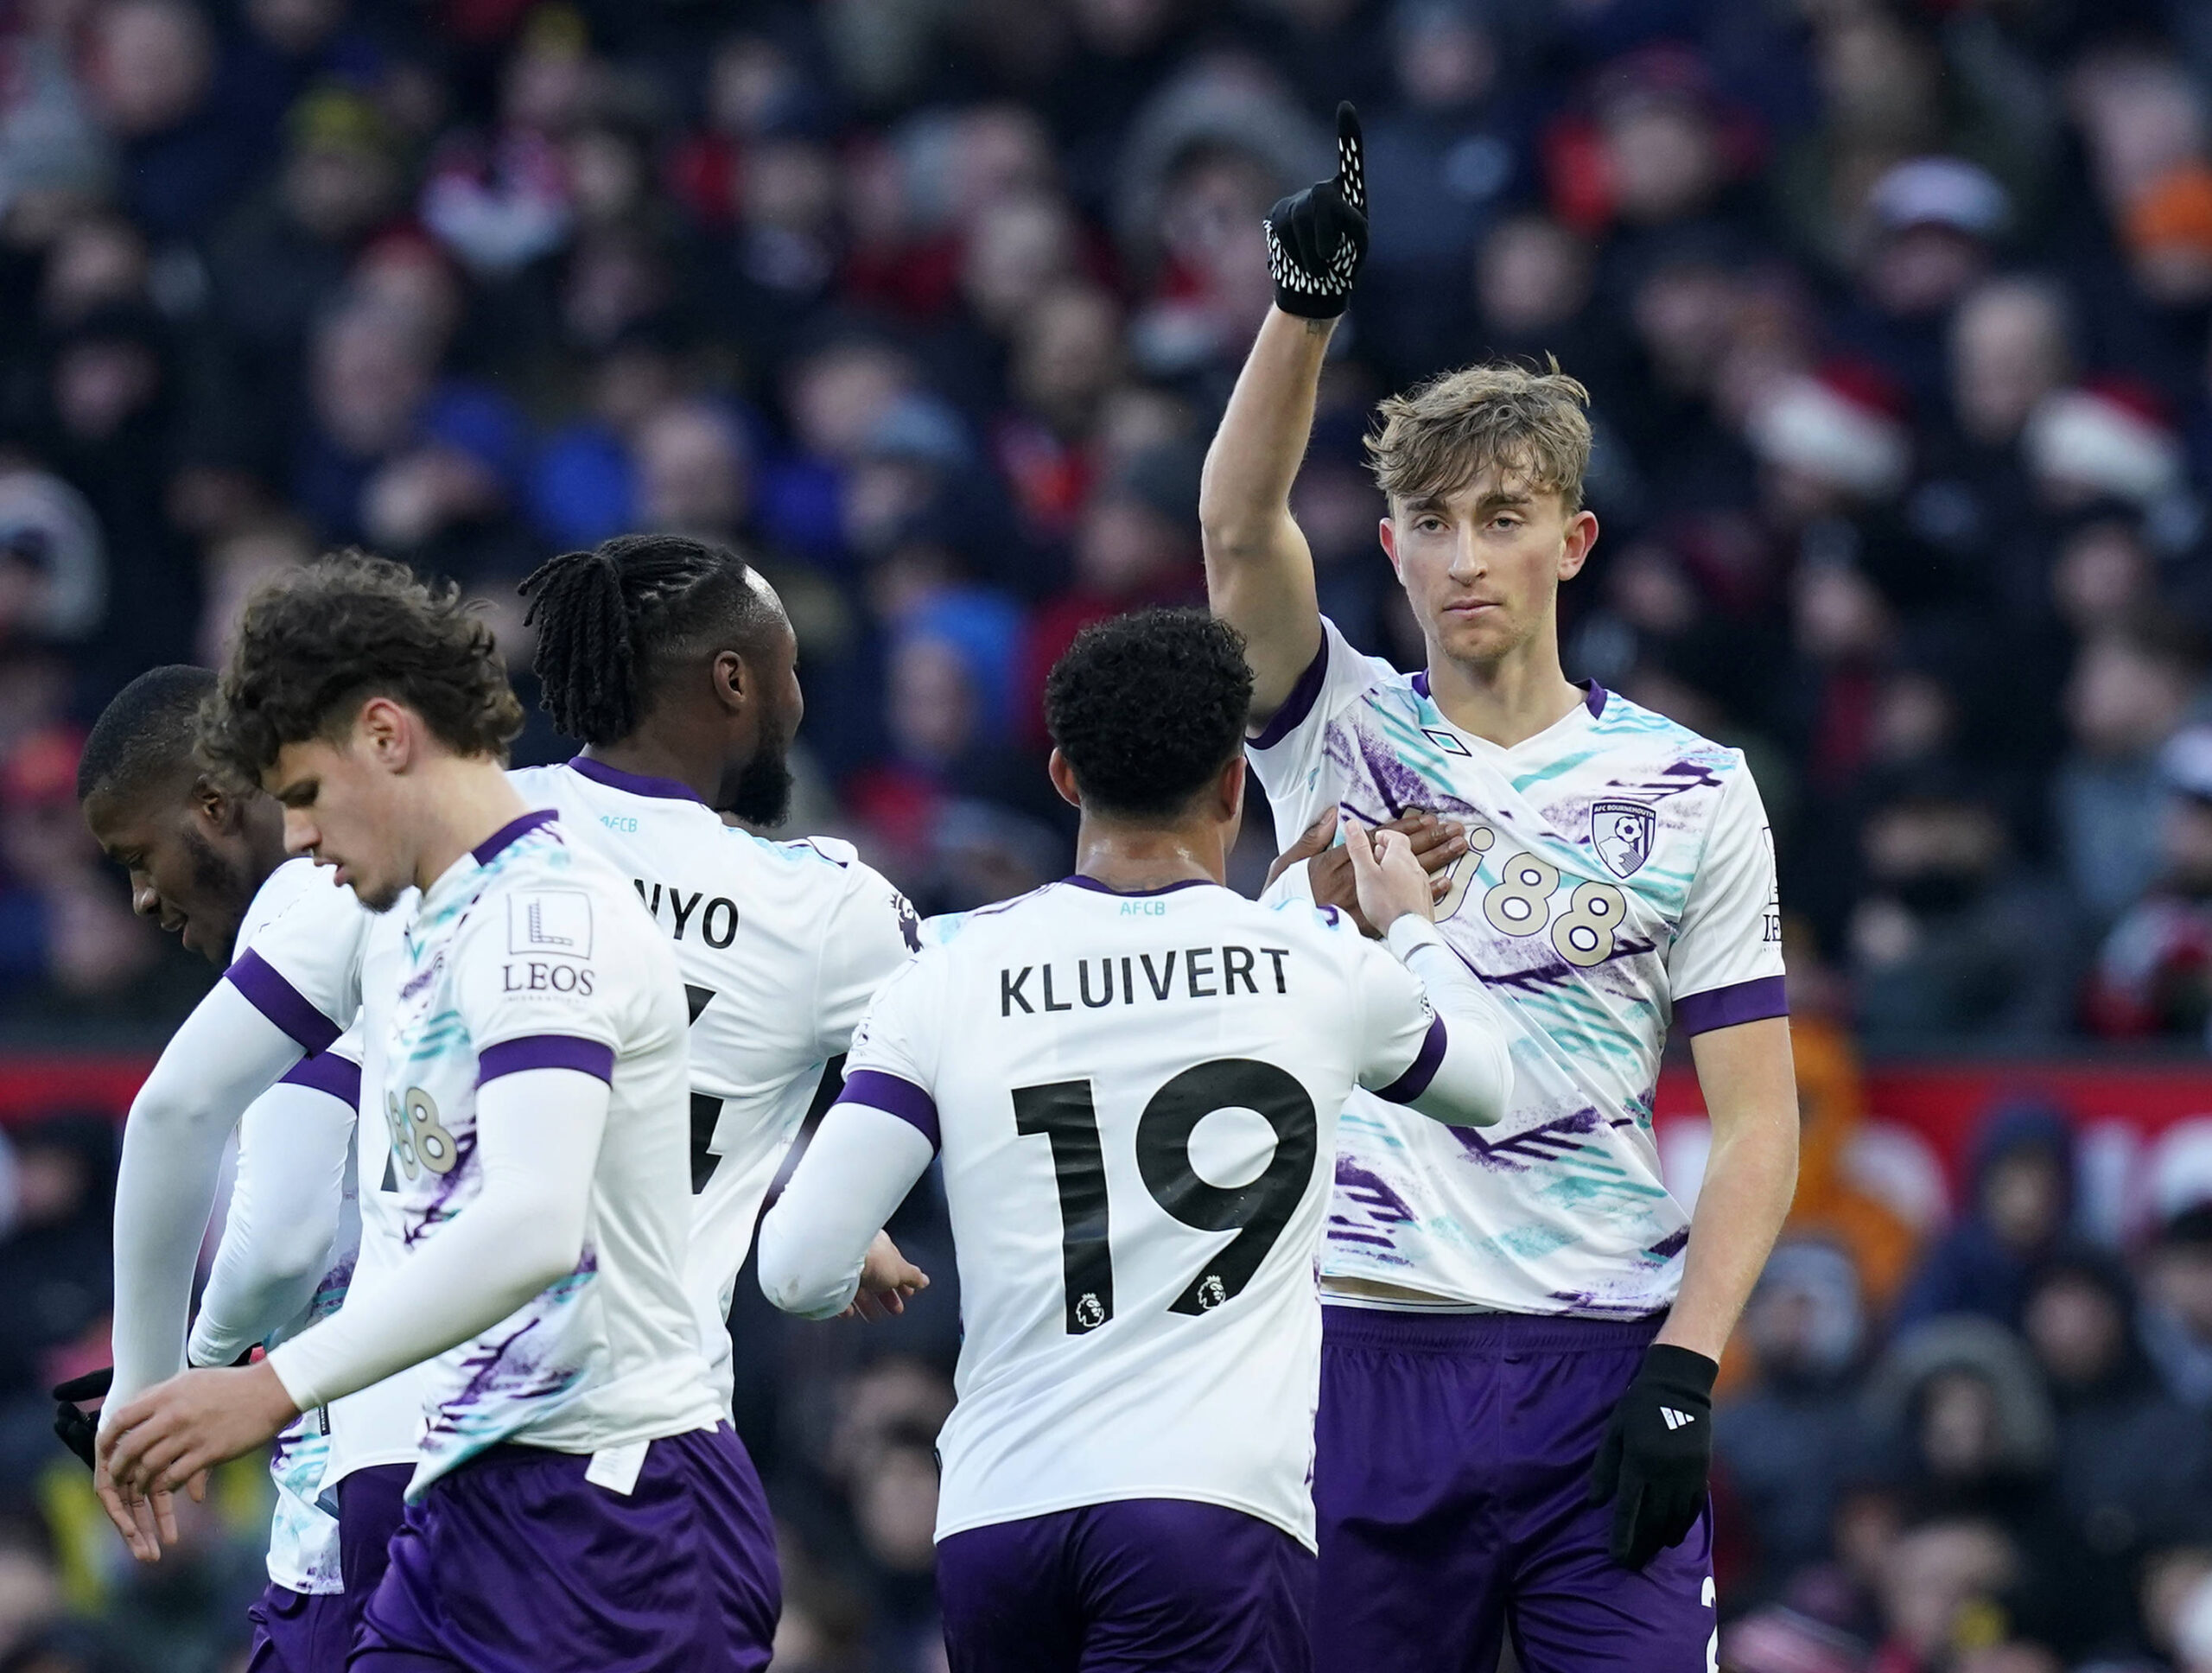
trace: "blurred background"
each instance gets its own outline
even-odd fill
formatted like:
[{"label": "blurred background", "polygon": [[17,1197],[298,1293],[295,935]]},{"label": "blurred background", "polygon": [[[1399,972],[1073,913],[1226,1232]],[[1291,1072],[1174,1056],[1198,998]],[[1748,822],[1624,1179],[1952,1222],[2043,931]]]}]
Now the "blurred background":
[{"label": "blurred background", "polygon": [[[127,677],[156,662],[215,659],[246,589],[334,543],[365,543],[480,594],[516,667],[530,659],[512,583],[544,557],[631,528],[677,529],[736,543],[776,581],[798,625],[809,703],[798,829],[846,835],[931,912],[977,906],[1062,873],[1071,833],[1041,773],[1041,674],[1082,623],[1138,603],[1202,599],[1194,507],[1202,449],[1269,292],[1259,221],[1274,198],[1326,172],[1334,101],[1357,99],[1367,129],[1374,242],[1296,495],[1328,610],[1357,643],[1412,666],[1420,646],[1379,553],[1357,442],[1379,393],[1477,355],[1554,353],[1593,391],[1598,556],[1565,598],[1567,667],[1748,753],[1777,832],[1807,1132],[1800,1205],[1726,1368],[1717,1490],[1723,1664],[1751,1673],[2010,1673],[2212,1666],[2212,5],[2190,0],[0,0],[0,1673],[200,1673],[238,1666],[266,1525],[266,1482],[238,1466],[158,1569],[133,1568],[47,1428],[46,1384],[105,1360],[115,1122],[155,1048],[213,976],[140,922],[80,830],[72,783],[83,727]],[[739,1286],[739,1417],[781,1517],[787,1590],[783,1673],[911,1673],[940,1665],[931,1593],[931,1440],[950,1403],[957,1304],[939,1207],[920,1191],[894,1230],[939,1282],[895,1327],[792,1324]],[[1694,1193],[1704,1139],[1694,1082],[1673,1071],[1658,1099],[1669,1179]],[[1274,846],[1255,820],[1238,862],[1254,887]],[[569,753],[539,717],[518,758]]]}]

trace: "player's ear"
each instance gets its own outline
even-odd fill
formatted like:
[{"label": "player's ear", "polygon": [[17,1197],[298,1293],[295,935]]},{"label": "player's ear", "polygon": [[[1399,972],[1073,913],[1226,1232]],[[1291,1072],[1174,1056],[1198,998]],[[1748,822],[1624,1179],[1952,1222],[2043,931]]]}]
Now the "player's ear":
[{"label": "player's ear", "polygon": [[727,711],[734,713],[745,706],[750,697],[753,681],[742,654],[732,648],[715,652],[711,660],[709,670],[709,684],[715,700]]},{"label": "player's ear", "polygon": [[1225,763],[1217,778],[1216,788],[1223,822],[1232,826],[1241,824],[1247,783],[1247,762],[1241,749]]},{"label": "player's ear", "polygon": [[1056,791],[1068,805],[1080,809],[1082,805],[1080,790],[1071,767],[1060,750],[1056,746],[1051,752],[1047,766],[1048,775]]},{"label": "player's ear", "polygon": [[1386,515],[1378,524],[1378,539],[1395,574],[1402,583],[1403,578],[1401,560],[1395,548],[1395,534],[1394,520]]},{"label": "player's ear", "polygon": [[1561,581],[1572,578],[1583,568],[1598,537],[1599,525],[1594,513],[1585,508],[1569,519],[1559,568],[1559,576]]},{"label": "player's ear", "polygon": [[390,698],[379,696],[368,698],[357,716],[350,741],[364,748],[372,761],[387,772],[404,772],[412,762],[416,751],[420,721]]},{"label": "player's ear", "polygon": [[195,815],[212,831],[226,834],[232,832],[244,823],[244,805],[240,798],[234,797],[208,774],[200,774],[195,779],[192,792],[192,807]]}]

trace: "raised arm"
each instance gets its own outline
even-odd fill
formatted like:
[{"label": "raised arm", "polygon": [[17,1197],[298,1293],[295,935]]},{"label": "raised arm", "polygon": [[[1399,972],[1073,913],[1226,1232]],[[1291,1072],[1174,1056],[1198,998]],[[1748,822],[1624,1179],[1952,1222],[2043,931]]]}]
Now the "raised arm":
[{"label": "raised arm", "polygon": [[1336,176],[1277,202],[1265,226],[1276,297],[1242,371],[1206,460],[1201,485],[1200,517],[1211,607],[1244,635],[1255,679],[1252,721],[1263,723],[1282,704],[1320,646],[1320,625],[1310,549],[1289,512],[1289,494],[1306,449],[1327,342],[1346,304],[1367,245],[1363,155],[1357,115],[1345,104],[1338,111],[1338,170]]}]

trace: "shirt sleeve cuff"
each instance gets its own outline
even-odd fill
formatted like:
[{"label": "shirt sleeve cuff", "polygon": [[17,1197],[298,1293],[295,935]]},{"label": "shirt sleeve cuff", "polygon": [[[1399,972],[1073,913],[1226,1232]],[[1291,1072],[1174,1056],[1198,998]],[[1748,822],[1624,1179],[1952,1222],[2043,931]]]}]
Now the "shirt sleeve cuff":
[{"label": "shirt sleeve cuff", "polygon": [[1419,1097],[1428,1088],[1444,1059],[1447,1046],[1447,1034],[1442,1016],[1433,1017],[1414,1061],[1398,1078],[1384,1087],[1376,1090],[1375,1095],[1382,1100],[1397,1104],[1408,1104]]},{"label": "shirt sleeve cuff", "polygon": [[301,1348],[306,1339],[304,1335],[270,1351],[264,1361],[299,1410],[306,1412],[327,1403],[314,1384],[311,1367],[299,1363],[308,1356]]},{"label": "shirt sleeve cuff", "polygon": [[257,952],[250,950],[230,965],[224,977],[275,1026],[310,1053],[326,1051],[343,1033],[340,1025],[325,1016],[279,972]]},{"label": "shirt sleeve cuff", "polygon": [[859,1104],[882,1110],[910,1123],[928,1141],[933,1153],[941,1148],[938,1114],[933,1099],[926,1090],[898,1076],[881,1072],[864,1069],[849,1072],[836,1103]]},{"label": "shirt sleeve cuff", "polygon": [[522,1037],[484,1046],[479,1052],[478,1086],[508,1075],[539,1069],[565,1069],[582,1072],[610,1084],[615,1053],[611,1045],[577,1036],[547,1034]]},{"label": "shirt sleeve cuff", "polygon": [[280,1082],[323,1092],[357,1110],[359,1107],[361,1072],[359,1065],[337,1053],[325,1051],[302,1058],[280,1078]]},{"label": "shirt sleeve cuff", "polygon": [[1686,1035],[1694,1035],[1735,1025],[1789,1015],[1784,977],[1774,975],[1677,997],[1674,1002],[1674,1018]]}]

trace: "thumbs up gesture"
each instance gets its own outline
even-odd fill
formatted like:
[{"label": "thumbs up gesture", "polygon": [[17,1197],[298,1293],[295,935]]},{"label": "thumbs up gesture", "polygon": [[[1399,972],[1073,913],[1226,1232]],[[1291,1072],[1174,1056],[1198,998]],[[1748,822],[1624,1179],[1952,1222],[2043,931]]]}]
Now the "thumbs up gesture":
[{"label": "thumbs up gesture", "polygon": [[1350,103],[1338,106],[1338,170],[1334,177],[1281,199],[1269,212],[1265,225],[1276,304],[1285,312],[1313,319],[1332,319],[1344,313],[1369,245],[1363,144],[1358,115]]}]

